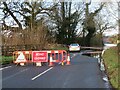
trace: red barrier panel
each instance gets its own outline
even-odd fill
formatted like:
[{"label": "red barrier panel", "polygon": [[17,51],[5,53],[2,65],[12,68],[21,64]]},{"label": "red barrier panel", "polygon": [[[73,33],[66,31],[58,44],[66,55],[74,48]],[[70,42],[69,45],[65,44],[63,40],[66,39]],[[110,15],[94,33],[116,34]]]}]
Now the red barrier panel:
[{"label": "red barrier panel", "polygon": [[32,54],[32,62],[36,63],[36,66],[42,66],[42,62],[48,62],[48,55],[47,51],[33,51]]},{"label": "red barrier panel", "polygon": [[32,62],[48,62],[48,56],[47,51],[33,51],[32,54]]}]

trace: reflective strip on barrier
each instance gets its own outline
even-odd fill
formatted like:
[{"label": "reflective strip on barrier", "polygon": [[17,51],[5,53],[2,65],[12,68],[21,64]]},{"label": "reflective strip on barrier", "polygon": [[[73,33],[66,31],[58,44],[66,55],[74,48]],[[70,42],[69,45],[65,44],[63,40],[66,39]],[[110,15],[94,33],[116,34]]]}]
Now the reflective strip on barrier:
[{"label": "reflective strip on barrier", "polygon": [[47,53],[51,53],[51,51],[47,51]]},{"label": "reflective strip on barrier", "polygon": [[25,51],[25,54],[29,54],[30,52],[29,51]]},{"label": "reflective strip on barrier", "polygon": [[54,51],[54,53],[58,53],[60,51]]},{"label": "reflective strip on barrier", "polygon": [[18,50],[17,54],[21,54],[23,52],[19,51]]}]

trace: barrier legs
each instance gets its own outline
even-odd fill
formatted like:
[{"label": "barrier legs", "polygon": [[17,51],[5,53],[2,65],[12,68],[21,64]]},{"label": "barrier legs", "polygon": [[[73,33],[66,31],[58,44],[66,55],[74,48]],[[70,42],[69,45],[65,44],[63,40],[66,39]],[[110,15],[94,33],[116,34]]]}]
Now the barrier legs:
[{"label": "barrier legs", "polygon": [[25,63],[20,63],[21,66],[25,66]]},{"label": "barrier legs", "polygon": [[63,67],[64,63],[64,62],[62,62],[61,64]]},{"label": "barrier legs", "polygon": [[41,62],[36,62],[36,66],[42,66]]}]

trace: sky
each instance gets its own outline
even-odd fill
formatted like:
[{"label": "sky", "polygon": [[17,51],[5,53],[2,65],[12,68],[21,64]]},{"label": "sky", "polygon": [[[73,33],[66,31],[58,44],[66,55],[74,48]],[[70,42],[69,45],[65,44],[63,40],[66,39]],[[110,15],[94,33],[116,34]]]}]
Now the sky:
[{"label": "sky", "polygon": [[[108,11],[111,15],[111,17],[107,17],[107,19],[109,19],[112,23],[116,23],[116,18],[118,18],[118,11],[115,9],[119,8],[117,7],[117,3],[114,2],[118,1],[120,0],[93,0],[91,1],[96,3],[97,1],[97,3],[102,1],[105,2],[105,1],[108,2],[112,3],[111,2],[116,4],[114,6],[110,5],[108,6],[109,10]],[[118,28],[116,24],[116,28],[111,30],[108,30],[104,32],[104,35],[109,35],[118,34]],[[71,0],[74,2],[83,2],[81,1],[89,2],[89,0]],[[9,21],[7,19],[9,25],[10,24],[11,24],[12,19],[13,20],[10,16]],[[93,5],[95,4],[91,5],[91,8],[94,9],[93,7],[98,7]],[[42,1],[51,2],[51,0],[50,0],[44,0]],[[8,0],[11,1],[19,1],[17,0]],[[30,1],[36,1],[34,0],[27,0]],[[57,0],[60,1],[64,1],[62,0]],[[3,12],[1,11],[0,11],[1,14]],[[1,16],[0,14],[0,18],[1,20]],[[66,0],[68,1],[70,0]],[[105,13],[104,11],[103,13]],[[53,1],[54,1],[55,0],[53,0]]]},{"label": "sky", "polygon": [[[70,2],[68,1],[77,2],[84,2],[82,1],[87,2],[91,1],[90,0],[21,0],[24,1],[28,1],[32,2],[37,1],[43,1],[48,2],[55,1],[53,2],[58,1],[62,2],[65,1]],[[93,2],[116,2],[120,1],[120,0],[91,0]],[[20,0],[6,0],[12,2],[16,2]],[[3,1],[7,1],[5,0],[0,0]]]},{"label": "sky", "polygon": [[106,8],[106,11],[102,12],[104,13],[105,12],[109,13],[110,16],[107,16],[106,19],[110,21],[109,22],[113,24],[114,26],[115,24],[115,28],[113,29],[114,28],[106,30],[103,34],[106,36],[115,35],[119,33],[119,29],[117,19],[118,21],[119,16],[118,18],[118,4],[115,2],[110,3],[112,2],[110,2]]}]

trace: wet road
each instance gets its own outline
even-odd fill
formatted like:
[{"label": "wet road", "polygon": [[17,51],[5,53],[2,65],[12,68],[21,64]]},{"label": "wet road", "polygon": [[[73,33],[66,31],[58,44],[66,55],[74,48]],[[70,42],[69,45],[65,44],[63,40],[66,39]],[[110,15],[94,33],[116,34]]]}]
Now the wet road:
[{"label": "wet road", "polygon": [[19,66],[12,65],[7,68],[4,69],[0,69],[2,72],[2,87],[5,88],[106,88],[104,82],[102,78],[102,76],[101,72],[99,68],[97,59],[95,58],[84,56],[79,53],[72,53],[70,54],[71,60],[71,65],[67,66],[67,65],[62,66],[58,64],[57,64],[53,67],[46,66],[38,67],[37,67],[33,65],[28,65],[23,67]]}]

